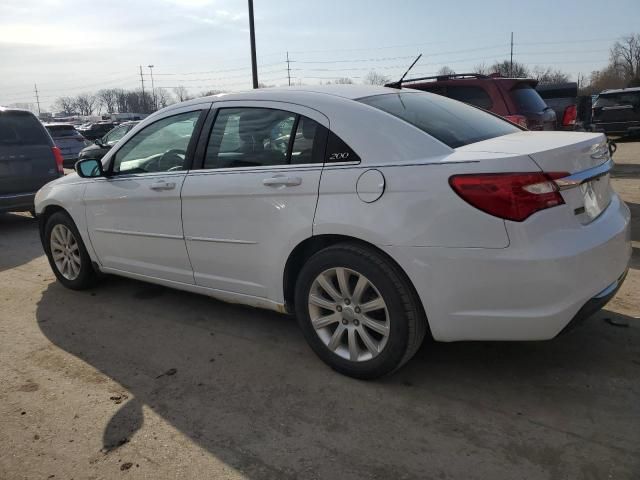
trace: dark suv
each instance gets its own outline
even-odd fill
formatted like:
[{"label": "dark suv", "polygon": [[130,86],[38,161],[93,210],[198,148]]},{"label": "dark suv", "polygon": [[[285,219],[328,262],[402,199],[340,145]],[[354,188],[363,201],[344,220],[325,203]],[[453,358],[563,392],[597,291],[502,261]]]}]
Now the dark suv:
[{"label": "dark suv", "polygon": [[[535,89],[538,82],[532,79],[507,78],[474,74],[456,74],[431,77],[425,77],[403,80],[400,86],[443,95],[481,108],[492,112],[503,117],[512,122],[532,130],[554,130],[556,126],[556,114],[542,99]],[[397,84],[391,84],[387,86],[397,86]]]},{"label": "dark suv", "polygon": [[611,90],[606,90],[600,93],[593,105],[592,118],[592,130],[602,132],[613,135],[636,135],[640,134],[640,87],[635,88],[631,88]]},{"label": "dark suv", "polygon": [[100,122],[96,123],[92,123],[85,127],[78,127],[78,131],[88,140],[95,140],[102,137],[110,131],[116,126],[116,123],[110,122]]},{"label": "dark suv", "polygon": [[33,211],[35,193],[45,184],[63,175],[63,158],[60,149],[56,147],[50,135],[38,119],[30,112],[22,110],[0,108],[0,212],[13,211]]}]

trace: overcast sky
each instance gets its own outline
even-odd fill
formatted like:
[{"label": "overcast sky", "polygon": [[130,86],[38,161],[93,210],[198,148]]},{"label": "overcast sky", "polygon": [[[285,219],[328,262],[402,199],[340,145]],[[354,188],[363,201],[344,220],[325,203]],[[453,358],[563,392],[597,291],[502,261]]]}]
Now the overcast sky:
[{"label": "overcast sky", "polygon": [[[488,63],[508,57],[510,31],[515,33],[514,59],[530,66],[546,65],[569,72],[574,78],[606,65],[609,47],[619,36],[640,31],[640,0],[564,0],[525,2],[496,0],[414,1],[337,0],[254,0],[260,80],[267,84],[287,85],[286,51],[290,53],[293,82],[315,83],[346,75],[358,81],[371,69],[396,79],[419,52],[425,55],[413,73],[430,75],[446,64],[461,73],[482,62]],[[251,86],[247,5],[245,0],[108,0],[100,2],[80,0],[0,0],[0,104],[34,101],[33,89],[36,82],[45,109],[58,97],[110,87],[140,88],[139,64],[144,66],[146,87],[150,84],[148,64],[154,64],[155,85],[170,88],[182,84],[194,94],[209,89],[240,90]]]}]

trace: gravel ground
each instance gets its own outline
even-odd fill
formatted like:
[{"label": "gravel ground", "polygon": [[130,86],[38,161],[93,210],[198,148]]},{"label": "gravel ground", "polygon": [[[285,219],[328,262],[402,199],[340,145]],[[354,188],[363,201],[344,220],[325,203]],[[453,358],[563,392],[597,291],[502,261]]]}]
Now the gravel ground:
[{"label": "gravel ground", "polygon": [[457,479],[640,479],[640,166],[640,142],[619,143],[614,185],[632,209],[634,254],[628,280],[612,302],[577,331],[548,342],[511,343],[473,342],[450,344],[426,343],[414,359],[396,375],[376,382],[360,382],[333,373],[312,354],[291,318],[124,279],[109,278],[92,291],[72,292],[57,284],[42,253],[35,222],[26,215],[0,215],[0,479],[227,478],[274,479],[300,478]]}]

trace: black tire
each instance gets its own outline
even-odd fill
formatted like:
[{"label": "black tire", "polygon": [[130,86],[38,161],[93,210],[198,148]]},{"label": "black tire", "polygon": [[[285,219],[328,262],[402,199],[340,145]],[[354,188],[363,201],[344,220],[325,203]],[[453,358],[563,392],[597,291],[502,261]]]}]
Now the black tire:
[{"label": "black tire", "polygon": [[[98,274],[94,269],[92,262],[81,237],[72,219],[66,212],[58,211],[50,216],[47,220],[44,231],[44,247],[51,267],[58,281],[68,288],[75,290],[82,290],[92,287],[96,282],[98,278]],[[51,237],[53,228],[58,224],[62,224],[68,228],[74,236],[79,248],[80,263],[80,271],[77,277],[72,280],[65,278],[56,265],[51,252]]]},{"label": "black tire", "polygon": [[[318,356],[331,367],[342,374],[361,379],[374,379],[390,373],[398,369],[414,355],[422,343],[427,330],[427,321],[418,298],[407,278],[397,265],[385,256],[371,248],[354,243],[341,243],[326,248],[313,255],[304,265],[297,280],[295,295],[295,308],[298,322],[307,341]],[[389,334],[386,344],[380,353],[370,359],[362,361],[352,361],[336,354],[321,340],[311,322],[308,305],[308,299],[314,281],[319,274],[329,269],[343,267],[359,273],[367,277],[379,292],[387,306],[389,317]]]}]

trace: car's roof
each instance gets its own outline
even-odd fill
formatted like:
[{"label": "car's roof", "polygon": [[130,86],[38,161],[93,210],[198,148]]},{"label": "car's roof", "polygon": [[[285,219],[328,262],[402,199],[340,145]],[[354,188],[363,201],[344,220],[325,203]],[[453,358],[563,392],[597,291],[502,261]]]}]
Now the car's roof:
[{"label": "car's roof", "polygon": [[74,128],[76,127],[72,124],[68,123],[47,123],[46,122],[45,127],[49,127],[53,126],[58,127],[69,127]]},{"label": "car's roof", "polygon": [[31,111],[24,109],[10,107],[6,107],[0,106],[0,112],[10,112],[23,113],[30,114],[36,116]]},{"label": "car's roof", "polygon": [[620,93],[624,93],[631,92],[631,93],[636,92],[640,92],[640,87],[633,87],[631,88],[613,89],[605,90],[600,93],[600,95],[604,95]]},{"label": "car's roof", "polygon": [[322,85],[291,87],[273,88],[263,88],[234,93],[224,93],[195,99],[184,102],[179,105],[185,105],[201,103],[204,100],[212,101],[251,100],[274,101],[285,101],[289,100],[294,93],[298,101],[302,100],[306,100],[311,104],[317,103],[323,95],[342,98],[346,100],[353,100],[364,97],[389,93],[398,93],[397,89],[378,86],[366,85]]}]

